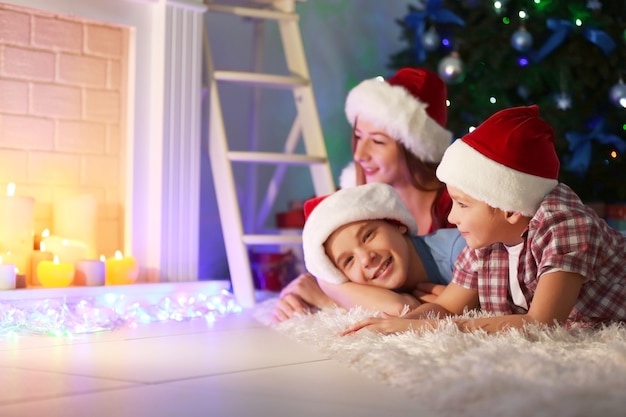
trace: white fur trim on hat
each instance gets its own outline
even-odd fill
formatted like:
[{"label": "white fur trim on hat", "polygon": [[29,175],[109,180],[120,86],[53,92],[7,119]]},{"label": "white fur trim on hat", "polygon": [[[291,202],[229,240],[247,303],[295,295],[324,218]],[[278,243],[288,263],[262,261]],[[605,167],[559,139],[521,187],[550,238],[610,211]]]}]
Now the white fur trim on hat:
[{"label": "white fur trim on hat", "polygon": [[452,134],[429,117],[425,109],[428,105],[420,101],[401,86],[392,86],[379,77],[363,81],[351,90],[346,99],[345,110],[348,121],[353,126],[357,117],[361,117],[372,123],[377,127],[386,131],[390,136],[399,141],[417,157],[426,162],[439,162],[446,148],[450,145]]},{"label": "white fur trim on hat", "polygon": [[356,167],[354,161],[348,164],[342,171],[339,178],[339,187],[342,189],[346,188],[350,188],[356,186],[357,181],[356,180]]},{"label": "white fur trim on hat", "polygon": [[389,219],[397,221],[405,225],[411,234],[417,234],[417,225],[413,216],[393,187],[382,183],[372,183],[339,190],[328,196],[317,205],[309,215],[305,223],[302,236],[304,257],[306,269],[317,278],[335,284],[340,284],[348,281],[347,277],[336,268],[325,252],[324,244],[330,235],[340,227],[356,221]]},{"label": "white fur trim on hat", "polygon": [[490,206],[511,212],[518,212],[527,217],[532,217],[536,212],[542,200],[558,184],[557,180],[524,173],[505,166],[487,157],[472,147],[465,143],[462,139],[458,139],[447,149],[436,171],[437,177],[447,185],[455,187],[475,199],[484,202]]}]

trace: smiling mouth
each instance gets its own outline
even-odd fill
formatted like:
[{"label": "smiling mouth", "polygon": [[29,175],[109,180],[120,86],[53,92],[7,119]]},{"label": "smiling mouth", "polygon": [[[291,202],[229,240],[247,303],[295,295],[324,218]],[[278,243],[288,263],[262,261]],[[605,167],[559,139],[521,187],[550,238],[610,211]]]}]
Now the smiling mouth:
[{"label": "smiling mouth", "polygon": [[392,262],[392,258],[390,256],[381,266],[376,272],[372,278],[372,280],[376,279],[383,274],[384,274],[391,263]]}]

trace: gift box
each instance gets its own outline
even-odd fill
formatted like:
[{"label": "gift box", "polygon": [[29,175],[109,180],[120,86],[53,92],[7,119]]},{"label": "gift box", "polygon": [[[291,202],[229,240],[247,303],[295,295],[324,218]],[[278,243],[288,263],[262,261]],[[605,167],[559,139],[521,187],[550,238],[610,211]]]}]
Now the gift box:
[{"label": "gift box", "polygon": [[276,213],[276,224],[278,228],[304,228],[305,218],[303,209],[295,209],[289,211]]},{"label": "gift box", "polygon": [[269,252],[251,252],[250,255],[251,266],[253,275],[254,286],[256,289],[265,290],[276,292],[280,291],[294,276],[294,268],[295,258],[292,251],[275,253]]}]

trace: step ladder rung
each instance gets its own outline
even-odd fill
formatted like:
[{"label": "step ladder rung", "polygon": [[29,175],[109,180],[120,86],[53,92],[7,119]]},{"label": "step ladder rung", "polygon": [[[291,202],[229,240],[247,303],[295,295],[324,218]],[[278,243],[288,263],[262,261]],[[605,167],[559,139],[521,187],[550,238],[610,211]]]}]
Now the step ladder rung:
[{"label": "step ladder rung", "polygon": [[302,165],[324,164],[327,163],[327,158],[323,157],[300,154],[287,154],[281,153],[261,152],[239,151],[230,151],[228,154],[228,160],[235,162],[263,163],[268,164]]},{"label": "step ladder rung", "polygon": [[231,14],[243,17],[247,17],[280,21],[297,20],[300,18],[297,14],[266,9],[227,5],[220,5],[211,3],[207,3],[207,7],[209,11]]},{"label": "step ladder rung", "polygon": [[297,76],[285,76],[270,74],[266,74],[250,72],[232,71],[216,70],[214,72],[214,76],[217,81],[235,82],[242,84],[248,84],[256,86],[264,87],[283,88],[292,89],[296,87],[301,87],[309,85],[309,81]]},{"label": "step ladder rung", "polygon": [[[302,234],[284,230],[268,230],[264,228],[266,216],[255,226],[249,221],[244,225],[237,184],[234,177],[233,166],[239,162],[255,164],[273,164],[276,168],[265,193],[266,199],[260,212],[269,211],[278,194],[286,171],[293,165],[302,165],[308,168],[316,195],[332,194],[336,187],[333,179],[312,87],[295,3],[303,0],[204,0],[209,14],[221,13],[230,15],[254,26],[255,64],[241,72],[236,68],[226,68],[217,71],[212,61],[206,20],[204,42],[206,77],[208,88],[208,155],[210,159],[226,253],[233,291],[239,303],[245,307],[252,307],[256,302],[255,290],[250,257],[250,247],[268,245],[302,245]],[[274,152],[260,151],[265,149],[257,139],[260,98],[251,97],[252,110],[250,115],[255,135],[248,147],[230,149],[219,90],[223,84],[237,85],[254,88],[281,89],[292,94],[297,113],[283,148],[271,148]],[[259,33],[264,23],[277,24],[288,72],[264,73],[261,56],[265,49],[261,44],[265,38]],[[245,200],[247,220],[252,220],[256,215],[256,186],[259,181],[256,177],[255,166],[249,166],[247,190],[251,198]],[[225,45],[237,39],[223,34],[217,34],[216,42]],[[304,146],[304,151],[295,151],[299,138]],[[233,106],[232,111],[239,112],[239,106]],[[273,143],[275,138],[267,138]]]},{"label": "step ladder rung", "polygon": [[283,244],[296,245],[302,244],[302,239],[301,235],[266,235],[256,234],[254,235],[243,235],[243,242],[249,245],[279,245]]}]

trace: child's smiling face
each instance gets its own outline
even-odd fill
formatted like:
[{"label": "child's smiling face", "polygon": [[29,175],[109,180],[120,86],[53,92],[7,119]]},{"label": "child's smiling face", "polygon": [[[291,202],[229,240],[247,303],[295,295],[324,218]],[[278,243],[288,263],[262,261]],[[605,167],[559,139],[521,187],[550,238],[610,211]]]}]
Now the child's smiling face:
[{"label": "child's smiling face", "polygon": [[352,282],[390,289],[400,288],[406,282],[408,274],[411,242],[406,237],[407,228],[402,225],[395,224],[382,220],[366,220],[351,223],[341,227],[331,234],[324,245],[327,256],[342,273]]},{"label": "child's smiling face", "polygon": [[497,242],[501,242],[511,246],[520,242],[519,233],[516,233],[507,219],[506,213],[499,209],[494,208],[483,202],[475,199],[454,186],[448,186],[448,191],[453,201],[453,206],[448,217],[449,222],[455,224],[463,237],[464,237],[468,246],[475,249],[488,246]]}]

